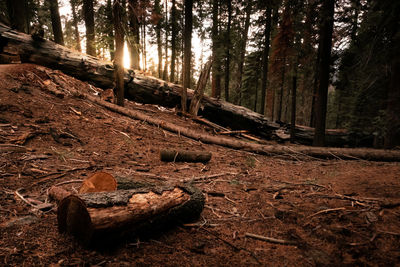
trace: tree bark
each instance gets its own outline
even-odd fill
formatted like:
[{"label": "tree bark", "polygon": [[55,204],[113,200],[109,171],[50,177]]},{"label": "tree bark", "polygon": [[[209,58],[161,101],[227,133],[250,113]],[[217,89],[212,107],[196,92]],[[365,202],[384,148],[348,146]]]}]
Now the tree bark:
[{"label": "tree bark", "polygon": [[191,87],[190,85],[191,53],[192,30],[192,16],[193,0],[185,0],[185,11],[184,40],[184,61],[183,80],[182,97],[181,104],[182,112],[187,112],[187,89]]},{"label": "tree bark", "polygon": [[294,143],[296,139],[295,130],[296,132],[296,102],[297,84],[297,67],[295,67],[296,69],[292,79],[292,99],[291,118],[290,135],[290,139],[292,143]]},{"label": "tree bark", "polygon": [[326,122],[327,100],[327,96],[328,92],[331,55],[332,37],[333,32],[334,16],[334,12],[335,0],[327,0],[323,2],[322,10],[323,22],[320,31],[320,38],[321,56],[319,68],[320,69],[319,78],[319,85],[316,97],[316,101],[315,114],[316,123],[314,139],[313,146],[325,146],[325,128]]},{"label": "tree bark", "polygon": [[204,95],[204,91],[206,86],[209,79],[209,76],[212,64],[212,60],[209,60],[205,65],[203,69],[200,74],[200,75],[195,92],[194,91],[193,97],[191,101],[189,109],[189,113],[194,116],[197,116],[198,111],[201,103],[201,101]]},{"label": "tree bark", "polygon": [[202,211],[204,206],[204,196],[198,189],[185,185],[176,187],[166,186],[121,190],[110,192],[89,193],[76,195],[70,195],[62,199],[59,203],[57,213],[58,228],[61,233],[68,233],[74,236],[83,243],[87,245],[99,245],[99,243],[107,245],[107,241],[128,236],[137,236],[149,231],[153,232],[171,226],[197,219]]},{"label": "tree bark", "polygon": [[165,57],[164,68],[162,78],[163,80],[168,81],[168,33],[168,13],[167,0],[165,0],[165,47],[164,45],[165,51]]},{"label": "tree bark", "polygon": [[220,47],[219,32],[218,28],[219,18],[218,14],[219,12],[219,0],[213,0],[212,3],[212,56],[214,60],[212,68],[212,97],[220,98],[221,94],[221,72]]},{"label": "tree bark", "polygon": [[122,27],[123,19],[122,20],[124,6],[121,0],[114,0],[113,9],[113,13],[115,36],[115,42],[116,46],[114,66],[115,68],[116,102],[119,106],[124,106],[124,73],[123,58],[124,36],[124,32]]},{"label": "tree bark", "polygon": [[209,152],[197,151],[185,151],[165,150],[161,150],[160,153],[160,157],[161,161],[170,162],[198,162],[207,163],[211,158],[211,153]]},{"label": "tree bark", "polygon": [[96,56],[95,35],[94,11],[93,6],[93,0],[83,0],[83,12],[86,29],[86,53],[89,55]]},{"label": "tree bark", "polygon": [[261,98],[261,109],[260,113],[264,115],[265,113],[266,96],[267,86],[268,73],[269,57],[270,46],[271,24],[271,15],[272,9],[271,4],[269,4],[265,12],[266,19],[266,23],[264,33],[264,43],[263,58],[262,77]]},{"label": "tree bark", "polygon": [[171,58],[170,77],[170,81],[174,83],[175,83],[175,71],[176,51],[176,47],[177,27],[177,18],[176,1],[172,0],[171,19],[171,24],[172,28],[171,31]]},{"label": "tree bark", "polygon": [[52,26],[54,38],[55,43],[57,43],[61,45],[64,45],[64,41],[61,23],[60,17],[59,10],[58,0],[49,0],[50,11]]},{"label": "tree bark", "polygon": [[129,19],[130,29],[132,36],[131,44],[130,46],[131,62],[132,68],[136,69],[140,69],[139,55],[140,53],[140,36],[139,29],[140,27],[137,12],[138,4],[138,0],[128,0],[128,7]]},{"label": "tree bark", "polygon": [[20,32],[27,33],[29,33],[29,24],[27,20],[27,12],[26,1],[24,0],[6,0],[6,3],[8,14],[12,28]]},{"label": "tree bark", "polygon": [[[156,40],[157,44],[158,62],[158,77],[161,78],[162,78],[162,50],[161,31],[161,21],[160,19],[157,23],[156,28]],[[157,15],[161,17],[161,9],[160,0],[156,0],[155,3],[155,11]]]},{"label": "tree bark", "polygon": [[232,11],[232,6],[231,1],[227,1],[228,9],[228,21],[226,35],[226,47],[225,54],[226,58],[225,65],[225,101],[229,102],[229,94],[230,66],[230,49],[231,43],[230,38]]},{"label": "tree bark", "polygon": [[238,73],[236,85],[235,89],[236,95],[234,101],[235,104],[239,104],[240,106],[241,98],[241,89],[242,85],[243,69],[246,50],[247,41],[248,37],[248,33],[250,24],[250,17],[252,10],[252,2],[251,0],[247,2],[246,11],[246,16],[245,20],[244,29],[242,33],[242,39],[240,45],[240,53],[238,65]]},{"label": "tree bark", "polygon": [[[78,25],[78,19],[76,11],[76,0],[70,0],[71,10],[73,18],[73,22],[76,45],[75,48],[80,52],[82,51],[80,42],[81,42]],[[109,2],[111,3],[111,0],[108,0],[107,4]],[[111,51],[111,46],[110,49]],[[111,6],[111,4],[109,5]],[[112,56],[111,58],[113,58]]]}]

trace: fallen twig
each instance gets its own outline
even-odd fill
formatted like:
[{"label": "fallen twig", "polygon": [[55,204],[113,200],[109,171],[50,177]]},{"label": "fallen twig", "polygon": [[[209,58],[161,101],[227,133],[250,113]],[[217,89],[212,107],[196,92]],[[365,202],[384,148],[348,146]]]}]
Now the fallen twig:
[{"label": "fallen twig", "polygon": [[294,246],[298,245],[298,242],[289,240],[278,239],[270,237],[263,236],[250,233],[245,233],[245,236],[248,237],[264,241],[277,244],[288,245],[294,245]]},{"label": "fallen twig", "polygon": [[322,210],[308,216],[307,218],[311,218],[320,214],[332,212],[336,211],[345,210],[347,209],[345,207],[341,207],[339,208],[335,208]]}]

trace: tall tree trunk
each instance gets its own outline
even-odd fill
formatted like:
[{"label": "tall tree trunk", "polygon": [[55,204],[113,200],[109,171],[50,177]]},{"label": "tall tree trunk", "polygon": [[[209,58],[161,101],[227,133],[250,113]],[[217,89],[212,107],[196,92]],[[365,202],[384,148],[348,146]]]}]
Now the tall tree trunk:
[{"label": "tall tree trunk", "polygon": [[218,30],[219,16],[219,0],[213,0],[212,3],[212,53],[213,57],[212,76],[212,96],[219,98],[221,94],[221,67],[220,54],[219,56],[220,51],[219,28]]},{"label": "tall tree trunk", "polygon": [[125,4],[120,0],[114,0],[113,13],[114,22],[115,38],[116,48],[115,55],[115,59],[114,63],[115,69],[116,98],[116,103],[120,106],[124,106],[124,75],[123,58],[124,36],[124,32],[122,27],[123,19],[122,20],[123,15],[123,11],[125,8]]},{"label": "tall tree trunk", "polygon": [[176,1],[174,0],[172,0],[171,19],[171,27],[172,25],[171,34],[171,57],[170,76],[170,80],[171,82],[175,82],[175,71],[176,51],[176,45],[177,25],[177,18]]},{"label": "tall tree trunk", "polygon": [[60,17],[59,10],[58,0],[48,0],[49,2],[51,19],[52,27],[54,38],[54,40],[57,44],[64,45],[64,41],[61,23]]},{"label": "tall tree trunk", "polygon": [[138,0],[128,0],[128,5],[129,21],[131,36],[132,34],[130,45],[129,47],[130,51],[131,62],[132,68],[136,69],[140,69],[140,27],[137,10],[138,8]]},{"label": "tall tree trunk", "polygon": [[[162,49],[161,30],[162,26],[161,25],[161,21],[160,19],[157,23],[156,28],[156,39],[157,43],[158,61],[158,77],[161,78],[162,78]],[[156,0],[154,8],[157,15],[161,16],[161,9],[160,0]]]},{"label": "tall tree trunk", "polygon": [[86,29],[86,53],[93,56],[96,56],[95,37],[95,28],[94,17],[93,0],[83,0],[83,12]]},{"label": "tall tree trunk", "polygon": [[[78,25],[78,19],[76,11],[76,7],[77,5],[76,0],[70,0],[71,9],[72,13],[73,20],[74,32],[76,44],[75,48],[80,52],[82,51],[81,46],[81,42]],[[110,8],[111,6],[111,0],[107,0],[109,1],[106,3],[110,2]]]},{"label": "tall tree trunk", "polygon": [[29,33],[29,23],[27,19],[27,12],[26,1],[24,0],[6,0],[6,4],[9,18],[10,18],[11,26],[14,29],[21,32],[28,33]]},{"label": "tall tree trunk", "polygon": [[113,22],[113,11],[112,4],[111,0],[107,0],[106,9],[107,23],[108,23],[107,27],[107,31],[109,36],[109,38],[107,38],[107,42],[109,50],[111,60],[114,60],[115,47],[114,46],[114,39]]},{"label": "tall tree trunk", "polygon": [[147,71],[147,58],[146,41],[146,23],[145,19],[146,19],[143,15],[142,17],[142,25],[141,23],[142,29],[142,49],[143,67],[144,71]]},{"label": "tall tree trunk", "polygon": [[315,109],[317,93],[318,88],[319,84],[319,79],[320,71],[319,66],[320,68],[321,54],[321,48],[319,45],[317,52],[317,57],[315,67],[314,78],[313,83],[311,109],[310,122],[309,126],[311,127],[315,127],[316,123],[315,115],[316,109]]},{"label": "tall tree trunk", "polygon": [[167,0],[165,0],[165,60],[163,74],[162,79],[168,81],[168,11]]},{"label": "tall tree trunk", "polygon": [[[400,146],[400,98],[400,60],[398,56],[393,56],[391,66],[391,77],[388,91],[386,113],[386,134],[384,140],[384,148],[392,148],[396,146]],[[399,37],[397,35],[397,47],[399,47],[400,43]]]},{"label": "tall tree trunk", "polygon": [[186,112],[187,108],[187,88],[190,88],[190,80],[191,58],[191,51],[192,29],[192,16],[193,0],[185,0],[185,14],[184,37],[184,61],[183,76],[182,101],[181,99],[182,112]]},{"label": "tall tree trunk", "polygon": [[258,73],[255,78],[256,79],[255,88],[255,94],[254,107],[253,111],[254,109],[254,112],[257,112],[257,108],[258,96],[258,87],[259,83],[258,79],[259,79]]},{"label": "tall tree trunk", "polygon": [[292,96],[291,120],[290,135],[290,139],[291,143],[294,143],[295,141],[296,113],[296,104],[297,86],[297,66],[295,66],[295,69],[294,74],[292,80]]},{"label": "tall tree trunk", "polygon": [[322,6],[322,15],[323,21],[322,26],[320,30],[320,41],[319,45],[321,48],[321,56],[319,69],[320,69],[319,81],[319,85],[316,97],[315,114],[316,124],[313,145],[316,146],[324,146],[325,142],[325,128],[326,122],[327,100],[329,81],[331,54],[332,39],[334,19],[334,14],[335,0],[324,0]]},{"label": "tall tree trunk", "polygon": [[283,60],[283,64],[281,76],[281,85],[279,99],[279,103],[277,116],[277,120],[280,122],[282,122],[282,110],[283,102],[284,86],[285,82],[286,66],[286,56]]},{"label": "tall tree trunk", "polygon": [[249,0],[246,7],[246,16],[245,20],[244,29],[242,33],[242,39],[240,45],[240,52],[238,66],[238,70],[236,86],[235,90],[236,94],[235,96],[234,103],[237,104],[241,102],[241,89],[242,85],[243,69],[246,50],[247,41],[248,37],[248,33],[250,24],[250,17],[252,10],[252,2],[253,1]]},{"label": "tall tree trunk", "polygon": [[228,103],[229,101],[229,89],[230,69],[230,48],[231,44],[230,37],[231,24],[232,12],[232,8],[231,1],[227,1],[228,9],[228,21],[226,35],[226,48],[225,55],[226,53],[225,70],[225,99]]},{"label": "tall tree trunk", "polygon": [[265,12],[266,19],[266,23],[264,33],[264,45],[263,58],[262,77],[261,98],[261,109],[260,113],[264,115],[265,111],[266,99],[267,84],[268,74],[268,66],[269,60],[268,60],[270,48],[271,23],[271,13],[272,9],[271,4],[269,4]]}]

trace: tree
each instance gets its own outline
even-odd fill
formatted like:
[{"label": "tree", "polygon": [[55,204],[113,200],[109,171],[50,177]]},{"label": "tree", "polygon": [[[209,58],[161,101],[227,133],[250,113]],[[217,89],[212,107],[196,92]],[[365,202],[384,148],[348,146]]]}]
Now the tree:
[{"label": "tree", "polygon": [[232,8],[232,5],[230,0],[227,1],[228,16],[228,20],[226,32],[226,35],[225,42],[226,40],[225,47],[226,48],[225,53],[226,58],[225,61],[225,100],[229,102],[229,89],[230,69],[230,49],[231,43],[230,39],[231,31]]},{"label": "tree", "polygon": [[47,0],[49,1],[50,11],[52,26],[53,33],[55,42],[61,45],[64,45],[64,41],[61,23],[59,11],[58,0]]},{"label": "tree", "polygon": [[240,42],[239,60],[238,63],[237,79],[235,89],[236,94],[235,96],[234,103],[240,105],[241,103],[242,85],[243,69],[245,60],[246,48],[250,23],[250,17],[252,10],[252,1],[250,0],[247,2],[246,9],[246,14],[243,32],[240,34],[242,34],[242,38]]},{"label": "tree", "polygon": [[326,111],[327,109],[327,98],[329,82],[329,76],[330,72],[332,39],[334,19],[334,14],[335,0],[324,0],[322,5],[321,13],[323,22],[321,26],[320,33],[320,38],[319,45],[321,53],[320,55],[319,70],[319,84],[316,96],[315,116],[316,122],[315,132],[314,136],[313,145],[316,146],[324,146],[325,140]]},{"label": "tree", "polygon": [[86,53],[93,56],[96,56],[95,34],[95,32],[94,13],[93,4],[93,0],[83,0],[83,15],[85,23],[86,31]]},{"label": "tree", "polygon": [[171,57],[170,76],[170,80],[171,82],[175,82],[175,71],[176,53],[177,51],[176,47],[177,35],[178,34],[177,29],[177,14],[176,1],[172,0],[171,19]]},{"label": "tree", "polygon": [[[167,81],[168,79],[168,36],[169,32],[168,27],[169,29],[168,18],[168,11],[167,0],[165,0],[165,60],[163,73],[162,78]],[[161,64],[160,62],[159,64]]]},{"label": "tree", "polygon": [[271,25],[271,9],[272,11],[271,1],[268,1],[268,3],[266,7],[265,14],[266,22],[265,20],[264,39],[263,61],[262,74],[261,99],[261,114],[264,114],[265,112],[266,97],[267,85],[268,70],[269,58],[270,43]]},{"label": "tree", "polygon": [[184,38],[184,54],[183,77],[183,82],[182,97],[181,104],[182,108],[182,112],[186,112],[187,108],[187,88],[190,88],[190,80],[191,58],[192,54],[191,51],[192,29],[192,22],[193,16],[192,12],[193,4],[193,0],[185,0],[185,7],[184,5],[185,13]]},{"label": "tree", "polygon": [[161,9],[160,0],[156,0],[154,6],[154,12],[153,16],[157,21],[155,22],[156,26],[155,27],[156,34],[156,38],[158,57],[158,77],[161,78],[162,76],[162,59],[163,57],[162,52],[162,48],[161,31],[162,27],[160,18],[162,17],[161,13]]},{"label": "tree", "polygon": [[[80,52],[81,52],[80,35],[79,33],[78,22],[78,16],[76,10],[77,4],[78,6],[78,1],[76,0],[70,0],[70,3],[72,15],[72,19],[74,28],[75,40],[76,44],[75,48]],[[110,2],[111,2],[111,0],[107,0]]]},{"label": "tree", "polygon": [[211,35],[212,43],[212,55],[213,59],[212,72],[212,96],[219,98],[221,94],[221,54],[219,30],[219,0],[212,0],[212,37]]},{"label": "tree", "polygon": [[122,25],[124,21],[123,18],[124,14],[123,13],[125,8],[125,4],[120,0],[114,0],[113,9],[114,26],[115,34],[115,43],[116,47],[115,54],[114,66],[115,70],[116,98],[116,103],[121,106],[124,106],[124,75],[123,58],[124,36],[123,26]]},{"label": "tree", "polygon": [[140,69],[140,35],[139,12],[139,7],[138,0],[128,0],[128,8],[130,32],[131,35],[129,39],[129,46],[131,58],[131,62],[132,68],[136,69]]},{"label": "tree", "polygon": [[6,0],[6,4],[8,12],[9,19],[11,23],[11,25],[10,26],[18,31],[26,33],[29,33],[29,22],[27,16],[27,1],[23,0]]}]

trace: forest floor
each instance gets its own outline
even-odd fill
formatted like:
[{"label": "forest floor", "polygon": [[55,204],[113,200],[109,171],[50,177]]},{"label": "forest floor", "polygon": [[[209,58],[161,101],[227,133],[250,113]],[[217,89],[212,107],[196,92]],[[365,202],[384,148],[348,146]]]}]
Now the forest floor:
[{"label": "forest floor", "polygon": [[[390,163],[363,161],[325,160],[308,157],[286,156],[269,157],[199,142],[112,112],[68,92],[69,86],[91,94],[99,89],[55,71],[29,64],[0,65],[0,265],[25,266],[37,265],[70,266],[96,265],[101,266],[283,266],[348,265],[400,265],[400,162]],[[71,237],[58,233],[56,209],[40,213],[21,200],[14,192],[19,189],[28,198],[44,201],[49,186],[65,181],[85,178],[97,171],[106,171],[115,176],[144,177],[160,177],[171,180],[200,177],[196,184],[204,193],[207,201],[198,223],[179,226],[146,238],[128,239],[99,250],[84,248]],[[213,130],[180,116],[173,110],[151,105],[144,105],[127,101],[127,107],[185,127],[213,134]],[[209,163],[166,163],[159,160],[159,149],[173,149],[210,151],[213,157]],[[246,232],[287,241],[289,244],[277,244],[246,237]],[[57,95],[51,94],[45,87],[52,86],[64,93]],[[53,81],[56,75],[60,81],[58,85]],[[69,184],[70,188],[80,184]],[[382,205],[389,202],[393,205]]]}]

